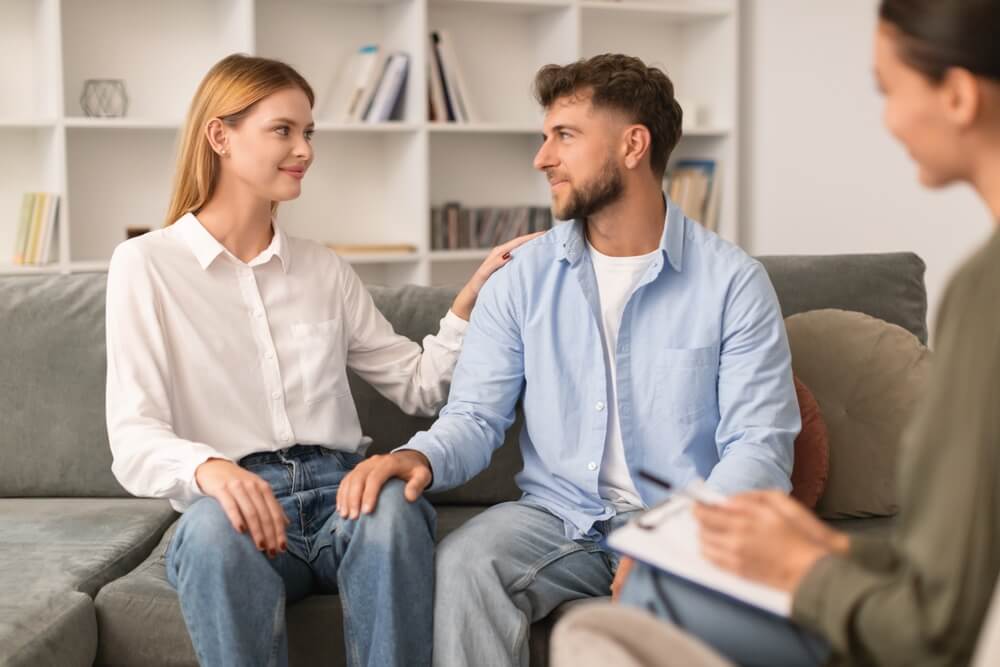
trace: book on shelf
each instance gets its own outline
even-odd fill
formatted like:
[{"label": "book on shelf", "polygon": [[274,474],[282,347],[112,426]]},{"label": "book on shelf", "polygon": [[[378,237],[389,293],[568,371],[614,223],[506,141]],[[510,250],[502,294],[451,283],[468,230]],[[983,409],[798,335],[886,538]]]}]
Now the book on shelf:
[{"label": "book on shelf", "polygon": [[359,256],[380,254],[397,254],[401,255],[414,254],[417,252],[417,247],[411,244],[357,244],[327,243],[326,246],[339,255]]},{"label": "book on shelf", "polygon": [[468,91],[450,33],[443,30],[431,31],[428,57],[431,119],[440,122],[449,122],[468,123],[477,121],[478,117],[469,101]]},{"label": "book on shelf", "polygon": [[489,249],[525,234],[551,229],[553,222],[549,207],[520,206],[516,207],[484,207],[466,208],[455,202],[448,202],[440,207],[433,207],[431,213],[431,250]]},{"label": "book on shelf", "polygon": [[383,122],[402,119],[405,94],[405,84],[408,76],[409,55],[400,51],[388,53],[375,43],[367,43],[360,46],[340,69],[330,93],[318,109],[318,114],[339,123]]},{"label": "book on shelf", "polygon": [[720,192],[720,171],[715,160],[707,159],[695,160],[679,160],[667,173],[665,179],[667,192],[671,200],[681,207],[687,217],[699,222],[707,228],[714,231],[718,229],[718,215]]},{"label": "book on shelf", "polygon": [[53,193],[33,192],[23,196],[16,234],[15,246],[12,260],[14,264],[31,265],[45,264],[52,261],[54,253],[53,248],[56,236],[55,231],[58,218],[59,195]]},{"label": "book on shelf", "polygon": [[368,123],[378,123],[393,120],[403,120],[403,102],[405,98],[405,88],[409,67],[409,56],[403,52],[395,52],[389,56],[374,92],[370,103],[364,113],[363,120]]}]

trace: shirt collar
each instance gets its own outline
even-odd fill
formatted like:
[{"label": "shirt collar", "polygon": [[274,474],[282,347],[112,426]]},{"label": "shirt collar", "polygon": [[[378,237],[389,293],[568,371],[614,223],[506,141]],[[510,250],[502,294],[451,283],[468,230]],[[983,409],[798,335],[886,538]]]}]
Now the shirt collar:
[{"label": "shirt collar", "polygon": [[[193,213],[187,213],[175,223],[174,227],[182,240],[187,244],[198,261],[203,270],[207,270],[217,257],[222,254],[230,254],[223,245],[208,232]],[[286,274],[290,267],[290,257],[289,246],[286,235],[280,227],[272,221],[274,232],[273,237],[268,247],[249,264],[252,266],[261,265],[269,261],[274,255],[278,257]]]},{"label": "shirt collar", "polygon": [[[676,272],[680,272],[682,268],[684,243],[685,217],[682,210],[664,194],[666,209],[664,229],[660,242],[660,250],[666,254],[668,262]],[[584,254],[586,247],[586,240],[583,220],[572,220],[555,228],[554,233],[558,241],[556,256],[557,260],[567,260],[571,265],[575,265]]]}]

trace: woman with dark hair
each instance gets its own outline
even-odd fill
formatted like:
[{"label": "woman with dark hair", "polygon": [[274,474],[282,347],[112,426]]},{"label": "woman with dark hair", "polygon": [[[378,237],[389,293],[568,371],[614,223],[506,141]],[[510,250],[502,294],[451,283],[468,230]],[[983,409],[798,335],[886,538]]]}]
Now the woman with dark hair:
[{"label": "woman with dark hair", "polygon": [[[899,665],[968,665],[1000,570],[1000,295],[1000,231],[953,276],[939,313],[934,366],[925,402],[905,436],[898,479],[901,512],[892,539],[857,537],[834,531],[790,497],[774,491],[735,495],[719,506],[697,505],[702,553],[720,567],[793,594],[792,623],[766,616],[638,564],[623,588],[622,600],[673,622],[668,627],[632,610],[596,606],[570,615],[559,625],[554,640],[555,665],[626,664],[724,665],[728,662],[707,647],[742,665],[814,665],[824,663]],[[973,187],[997,220],[1000,214],[1000,0],[883,0],[875,42],[875,70],[884,103],[884,124],[917,162],[920,182],[932,188],[963,181]],[[655,651],[650,640],[657,627],[667,640]]]}]

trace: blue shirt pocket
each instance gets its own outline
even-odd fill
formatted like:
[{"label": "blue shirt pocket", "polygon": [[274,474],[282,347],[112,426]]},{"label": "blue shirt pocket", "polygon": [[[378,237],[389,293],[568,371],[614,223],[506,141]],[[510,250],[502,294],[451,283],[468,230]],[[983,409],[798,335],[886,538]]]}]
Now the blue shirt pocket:
[{"label": "blue shirt pocket", "polygon": [[655,393],[654,404],[656,413],[662,415],[667,425],[672,421],[684,424],[696,423],[708,415],[717,416],[718,345],[681,349],[660,349],[654,371],[653,385]]}]

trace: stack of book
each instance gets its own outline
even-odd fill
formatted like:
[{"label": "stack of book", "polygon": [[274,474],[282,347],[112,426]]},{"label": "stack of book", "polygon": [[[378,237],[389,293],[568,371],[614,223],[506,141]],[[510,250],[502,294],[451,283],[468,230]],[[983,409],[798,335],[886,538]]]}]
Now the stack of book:
[{"label": "stack of book", "polygon": [[466,85],[459,65],[452,38],[446,31],[437,30],[430,33],[428,56],[428,81],[429,85],[428,98],[428,111],[430,120],[436,122],[450,122],[465,123],[476,122],[478,119],[470,103]]},{"label": "stack of book", "polygon": [[717,166],[715,160],[680,160],[666,175],[666,189],[671,200],[683,210],[686,216],[700,223],[710,230],[716,230],[718,226],[719,192],[719,179]]},{"label": "stack of book", "polygon": [[405,111],[405,91],[410,59],[407,53],[399,51],[387,53],[376,44],[365,44],[360,47],[345,64],[338,76],[329,98],[319,107],[322,114],[339,123],[376,123],[403,120]]},{"label": "stack of book", "polygon": [[452,202],[432,209],[431,226],[431,249],[436,250],[483,249],[492,248],[521,235],[551,229],[553,221],[550,209],[546,207],[492,207],[464,208],[458,203]]},{"label": "stack of book", "polygon": [[59,195],[51,193],[26,193],[23,198],[21,210],[14,249],[13,264],[34,265],[49,263],[54,259],[53,247],[55,240],[58,215]]}]

